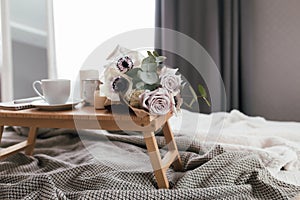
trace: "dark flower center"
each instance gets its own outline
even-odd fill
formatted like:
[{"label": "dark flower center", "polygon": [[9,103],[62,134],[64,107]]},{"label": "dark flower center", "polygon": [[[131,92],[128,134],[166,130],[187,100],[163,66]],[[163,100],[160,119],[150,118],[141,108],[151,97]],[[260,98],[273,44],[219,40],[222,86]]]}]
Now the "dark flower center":
[{"label": "dark flower center", "polygon": [[116,77],[112,83],[112,87],[115,92],[126,92],[129,86],[129,85],[128,81],[124,78],[119,76],[120,77]]},{"label": "dark flower center", "polygon": [[125,71],[125,72],[133,68],[134,65],[132,59],[130,57],[126,56],[121,58],[120,58],[117,63],[117,65],[118,69],[122,72]]},{"label": "dark flower center", "polygon": [[123,61],[122,64],[123,67],[128,68],[129,68],[129,64],[125,61]]}]

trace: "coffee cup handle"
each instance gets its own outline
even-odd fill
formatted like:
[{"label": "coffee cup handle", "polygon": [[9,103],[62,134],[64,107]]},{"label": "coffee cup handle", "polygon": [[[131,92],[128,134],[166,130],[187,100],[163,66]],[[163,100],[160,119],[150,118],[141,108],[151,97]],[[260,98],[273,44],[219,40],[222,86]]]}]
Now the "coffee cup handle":
[{"label": "coffee cup handle", "polygon": [[45,102],[47,102],[44,96],[37,90],[36,85],[39,84],[41,88],[42,85],[41,81],[34,81],[32,85],[33,88],[36,94],[40,96]]}]

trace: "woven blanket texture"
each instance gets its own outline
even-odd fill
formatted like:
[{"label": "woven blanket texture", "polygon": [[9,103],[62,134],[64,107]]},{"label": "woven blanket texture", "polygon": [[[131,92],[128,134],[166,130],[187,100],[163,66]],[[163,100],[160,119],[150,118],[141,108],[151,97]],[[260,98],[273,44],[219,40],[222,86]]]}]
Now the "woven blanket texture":
[{"label": "woven blanket texture", "polygon": [[[170,199],[174,200],[211,199],[292,199],[300,192],[300,188],[280,181],[272,177],[257,155],[246,152],[226,152],[218,145],[213,146],[194,141],[182,135],[177,135],[176,139],[184,168],[184,172],[176,172],[171,168],[166,172],[170,183],[170,189],[158,189],[148,156],[145,144],[141,135],[137,134],[128,135],[120,132],[111,133],[82,131],[79,135],[75,130],[59,129],[45,129],[39,131],[34,156],[27,156],[22,153],[18,153],[0,161],[0,199],[144,199]],[[26,139],[26,130],[6,130],[3,134],[1,147],[5,147]],[[166,153],[164,138],[158,134],[157,139],[162,154]]]}]

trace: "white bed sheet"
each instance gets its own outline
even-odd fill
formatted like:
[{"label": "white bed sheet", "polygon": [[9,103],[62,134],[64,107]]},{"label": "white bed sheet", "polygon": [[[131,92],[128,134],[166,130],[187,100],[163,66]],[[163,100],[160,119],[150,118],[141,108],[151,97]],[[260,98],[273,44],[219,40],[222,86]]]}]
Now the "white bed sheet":
[{"label": "white bed sheet", "polygon": [[256,153],[259,156],[263,163],[275,177],[286,182],[298,185],[300,185],[300,123],[296,122],[286,122],[270,121],[260,117],[250,117],[236,110],[234,110],[229,113],[222,112],[210,114],[209,115],[190,112],[182,109],[182,114],[177,117],[172,117],[170,120],[171,127],[175,135],[178,134],[192,138],[196,141],[202,143],[220,144],[225,150],[234,151],[244,151]]},{"label": "white bed sheet", "polygon": [[270,173],[279,180],[280,180],[287,183],[295,185],[300,186],[300,171],[284,171],[282,170],[276,173]]}]

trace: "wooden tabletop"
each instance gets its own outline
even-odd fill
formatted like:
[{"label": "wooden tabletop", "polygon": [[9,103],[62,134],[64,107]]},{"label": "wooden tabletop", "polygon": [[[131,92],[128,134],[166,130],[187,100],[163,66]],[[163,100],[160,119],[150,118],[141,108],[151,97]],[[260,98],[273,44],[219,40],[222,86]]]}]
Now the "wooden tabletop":
[{"label": "wooden tabletop", "polygon": [[35,108],[20,110],[15,111],[13,110],[6,110],[0,109],[0,116],[4,117],[10,117],[31,118],[43,118],[64,119],[72,119],[75,117],[81,119],[87,119],[93,117],[93,119],[96,115],[97,119],[105,120],[111,120],[112,118],[117,119],[115,118],[123,120],[135,118],[141,120],[150,120],[149,116],[143,118],[139,118],[136,116],[132,114],[129,115],[125,113],[113,113],[107,110],[95,110],[94,107],[90,106],[81,106],[68,110],[56,111],[42,110]]},{"label": "wooden tabletop", "polygon": [[125,113],[116,113],[106,110],[95,110],[93,106],[78,106],[71,110],[57,111],[50,111],[40,110],[36,108],[27,109],[15,111],[9,110],[0,110],[0,117],[1,121],[10,121],[10,125],[12,120],[20,121],[25,119],[37,122],[43,120],[52,120],[53,122],[62,121],[72,120],[81,121],[85,120],[86,121],[94,121],[96,120],[100,122],[108,123],[113,122],[120,121],[124,123],[129,122],[134,122],[134,124],[141,126],[146,126],[152,123],[156,128],[164,124],[172,115],[168,114],[164,116],[146,116],[141,118],[133,114],[129,114],[129,112]]}]

